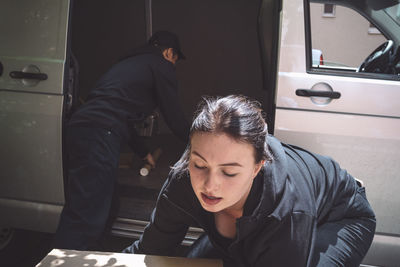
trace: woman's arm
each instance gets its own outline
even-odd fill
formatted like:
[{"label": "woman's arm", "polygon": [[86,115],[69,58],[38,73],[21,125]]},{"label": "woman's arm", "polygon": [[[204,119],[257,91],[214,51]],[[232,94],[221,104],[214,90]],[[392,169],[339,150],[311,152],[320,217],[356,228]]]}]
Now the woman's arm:
[{"label": "woman's arm", "polygon": [[130,246],[126,248],[123,252],[128,253],[173,256],[174,252],[185,236],[188,228],[187,219],[184,213],[175,207],[164,197],[160,196],[157,202],[155,209],[153,210],[149,224],[145,228],[144,232],[141,237]]},{"label": "woman's arm", "polygon": [[187,232],[189,225],[185,214],[170,203],[167,199],[162,196],[161,195],[157,202],[157,206],[152,213],[150,223],[147,225],[143,234],[139,240],[135,242],[137,249],[142,253],[160,255],[172,255],[176,248],[183,240]]}]

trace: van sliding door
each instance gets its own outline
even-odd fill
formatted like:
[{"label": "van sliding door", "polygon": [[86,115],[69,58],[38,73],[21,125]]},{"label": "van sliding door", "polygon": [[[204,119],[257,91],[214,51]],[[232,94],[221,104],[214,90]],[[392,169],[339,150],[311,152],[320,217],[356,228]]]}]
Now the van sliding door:
[{"label": "van sliding door", "polygon": [[53,231],[57,225],[58,215],[64,201],[63,186],[62,153],[62,115],[64,98],[63,91],[69,5],[70,0],[3,0],[0,4],[0,37],[0,61],[2,66],[0,76],[0,160],[1,164],[0,179],[0,225],[26,229],[46,231]]}]

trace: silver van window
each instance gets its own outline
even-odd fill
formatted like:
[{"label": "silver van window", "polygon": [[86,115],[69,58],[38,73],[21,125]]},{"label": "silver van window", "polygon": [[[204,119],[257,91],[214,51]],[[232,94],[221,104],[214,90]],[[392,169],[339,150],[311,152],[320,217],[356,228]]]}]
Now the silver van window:
[{"label": "silver van window", "polygon": [[312,68],[331,68],[350,71],[357,71],[359,67],[368,56],[369,54],[386,41],[385,36],[378,30],[373,33],[370,30],[371,23],[361,15],[350,8],[338,5],[335,8],[335,16],[325,16],[325,4],[315,3],[310,3],[310,12],[312,56]]}]

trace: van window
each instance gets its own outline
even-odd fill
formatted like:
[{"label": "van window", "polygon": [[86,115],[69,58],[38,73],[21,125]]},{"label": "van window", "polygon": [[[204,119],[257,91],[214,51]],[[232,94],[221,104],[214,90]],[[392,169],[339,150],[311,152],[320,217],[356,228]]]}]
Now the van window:
[{"label": "van window", "polygon": [[386,13],[396,22],[396,24],[400,26],[400,4],[393,6],[385,9]]},{"label": "van window", "polygon": [[335,10],[335,16],[326,16],[326,4],[310,3],[310,13],[311,39],[312,53],[309,54],[312,56],[312,69],[331,69],[356,72],[366,58],[378,47],[387,40],[375,26],[365,18],[355,11],[347,7],[337,5],[331,10]]},{"label": "van window", "polygon": [[335,15],[335,6],[337,5],[331,4],[324,4],[324,8],[323,15],[325,17],[334,17]]}]

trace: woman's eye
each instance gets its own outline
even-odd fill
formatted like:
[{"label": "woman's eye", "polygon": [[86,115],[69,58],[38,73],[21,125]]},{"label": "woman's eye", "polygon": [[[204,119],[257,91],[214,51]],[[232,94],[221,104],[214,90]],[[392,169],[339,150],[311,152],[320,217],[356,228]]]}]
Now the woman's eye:
[{"label": "woman's eye", "polygon": [[224,171],[223,172],[224,175],[229,177],[233,177],[237,175],[237,173],[231,174]]},{"label": "woman's eye", "polygon": [[206,167],[205,166],[201,166],[194,164],[194,167],[198,169],[206,169]]}]

